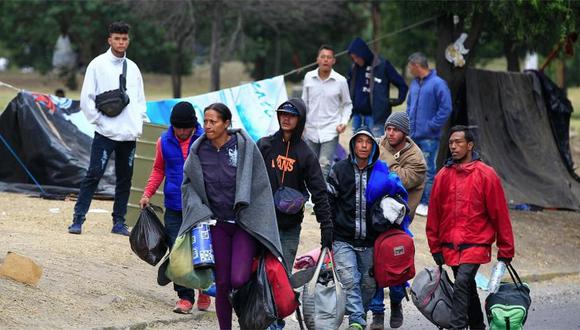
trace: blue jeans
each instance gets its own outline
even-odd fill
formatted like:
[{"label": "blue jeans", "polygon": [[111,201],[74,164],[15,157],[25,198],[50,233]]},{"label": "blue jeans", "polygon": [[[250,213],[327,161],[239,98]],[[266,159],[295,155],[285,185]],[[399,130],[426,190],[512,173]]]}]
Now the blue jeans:
[{"label": "blue jeans", "polygon": [[320,143],[309,141],[311,140],[306,139],[305,142],[316,155],[318,157],[319,161],[322,171],[323,176],[326,180],[332,164],[335,158],[336,150],[338,143],[338,136],[332,139],[332,140]]},{"label": "blue jeans", "polygon": [[80,187],[79,196],[74,208],[74,213],[73,222],[82,224],[89,209],[93,196],[104,173],[112,153],[115,152],[115,167],[116,183],[113,210],[113,223],[124,223],[130,191],[133,171],[134,158],[136,141],[114,141],[96,132],[91,147],[90,163],[86,175],[82,181]]},{"label": "blue jeans", "polygon": [[[384,301],[384,289],[377,287],[376,291],[369,306],[369,308],[373,314],[383,314],[385,310]],[[401,302],[405,296],[405,285],[400,285],[402,286],[397,286],[389,287],[389,298],[392,303],[401,303]]]},{"label": "blue jeans", "polygon": [[375,137],[378,138],[384,135],[384,123],[375,123],[372,115],[353,114],[352,124],[353,128],[353,132],[359,128],[364,125],[370,129]]},{"label": "blue jeans", "polygon": [[426,162],[427,168],[426,176],[425,187],[420,203],[423,204],[428,205],[431,191],[435,174],[436,174],[436,162],[439,145],[439,139],[418,139],[414,140],[423,153]]},{"label": "blue jeans", "polygon": [[366,314],[370,302],[375,292],[376,286],[375,280],[369,275],[369,271],[373,262],[373,247],[354,247],[348,243],[340,241],[334,241],[333,246],[334,259],[337,272],[346,292],[346,314],[349,315],[349,324],[357,323],[366,328]]},{"label": "blue jeans", "polygon": [[[176,239],[180,229],[182,222],[182,212],[166,209],[164,216],[165,232],[167,236],[167,243],[170,249],[173,245]],[[187,300],[193,303],[195,300],[195,293],[193,289],[188,288],[178,285],[174,283],[174,289],[177,293],[179,298]]]},{"label": "blue jeans", "polygon": [[284,230],[280,229],[279,233],[284,260],[288,273],[291,274],[292,272],[294,261],[296,256],[299,243],[299,238],[301,230],[301,226],[300,224],[295,227],[288,229]]}]

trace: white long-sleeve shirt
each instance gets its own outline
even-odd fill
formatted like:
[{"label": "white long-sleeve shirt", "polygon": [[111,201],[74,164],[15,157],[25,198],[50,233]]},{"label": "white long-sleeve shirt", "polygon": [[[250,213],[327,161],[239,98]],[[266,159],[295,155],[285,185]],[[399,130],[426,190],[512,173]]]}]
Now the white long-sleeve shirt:
[{"label": "white long-sleeve shirt", "polygon": [[[85,75],[81,93],[80,103],[81,109],[90,123],[95,125],[96,132],[110,139],[117,141],[132,141],[137,139],[141,135],[142,131],[143,121],[147,119],[146,110],[146,104],[143,85],[143,80],[138,66],[132,61],[126,57],[120,58],[113,55],[111,48],[109,50],[93,59],[88,66]],[[119,88],[119,76],[122,72],[123,66],[123,59],[127,61],[126,87],[130,102],[122,112],[117,117],[108,117],[96,109],[95,102],[96,95]]]},{"label": "white long-sleeve shirt", "polygon": [[352,104],[346,79],[336,71],[332,70],[328,78],[322,81],[318,75],[318,69],[306,73],[303,84],[302,98],[307,107],[307,114],[304,132],[304,138],[316,143],[320,143],[329,141],[338,136],[337,127],[340,123],[346,125],[349,121],[352,110]]}]

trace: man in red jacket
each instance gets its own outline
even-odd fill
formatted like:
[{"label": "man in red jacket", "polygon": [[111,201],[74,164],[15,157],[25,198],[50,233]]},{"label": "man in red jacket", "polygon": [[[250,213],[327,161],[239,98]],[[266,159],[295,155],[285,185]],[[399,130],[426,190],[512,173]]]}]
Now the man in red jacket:
[{"label": "man in red jacket", "polygon": [[496,259],[509,263],[514,258],[514,239],[506,201],[499,177],[491,167],[483,163],[474,149],[474,138],[470,128],[459,125],[451,128],[449,146],[452,156],[446,163],[444,168],[436,175],[429,204],[426,231],[429,247],[435,261],[438,265],[446,264],[452,267],[455,278],[451,324],[451,329],[485,329],[483,315],[477,291],[475,279],[479,265],[491,262],[491,246],[497,237],[498,254]]}]

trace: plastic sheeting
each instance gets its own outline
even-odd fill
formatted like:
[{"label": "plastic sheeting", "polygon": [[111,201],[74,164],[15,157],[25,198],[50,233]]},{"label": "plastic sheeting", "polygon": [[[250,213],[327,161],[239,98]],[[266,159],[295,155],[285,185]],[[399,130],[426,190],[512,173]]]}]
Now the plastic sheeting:
[{"label": "plastic sheeting", "polygon": [[[40,193],[41,191],[12,154],[14,152],[48,195],[57,198],[73,193],[77,193],[89,163],[93,129],[82,126],[87,123],[79,108],[79,102],[47,95],[27,92],[20,92],[8,105],[0,117],[0,133],[9,146],[0,141],[0,191],[32,193]],[[114,172],[114,161],[112,158],[96,192],[103,197],[113,196],[115,179]]]},{"label": "plastic sheeting", "polygon": [[478,126],[476,145],[481,154],[483,160],[494,168],[502,180],[508,202],[512,204],[526,204],[549,208],[559,208],[580,211],[580,184],[569,172],[560,155],[559,150],[553,135],[549,118],[541,91],[534,87],[539,85],[534,75],[514,73],[494,72],[469,69],[466,76],[467,112],[469,125]]}]

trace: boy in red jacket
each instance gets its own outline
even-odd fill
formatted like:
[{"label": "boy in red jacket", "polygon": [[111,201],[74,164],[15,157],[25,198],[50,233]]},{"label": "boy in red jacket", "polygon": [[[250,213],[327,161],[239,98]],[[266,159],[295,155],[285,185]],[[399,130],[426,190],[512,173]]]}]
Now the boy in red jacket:
[{"label": "boy in red jacket", "polygon": [[478,154],[473,151],[474,145],[473,132],[466,126],[459,125],[451,128],[449,146],[452,156],[436,176],[434,182],[429,204],[426,231],[429,247],[435,261],[438,265],[446,264],[452,267],[455,278],[451,324],[451,329],[485,329],[483,315],[477,291],[475,279],[479,265],[491,262],[491,246],[497,238],[498,255],[496,259],[509,263],[514,258],[514,239],[506,201],[500,179],[492,168],[480,161]]}]

